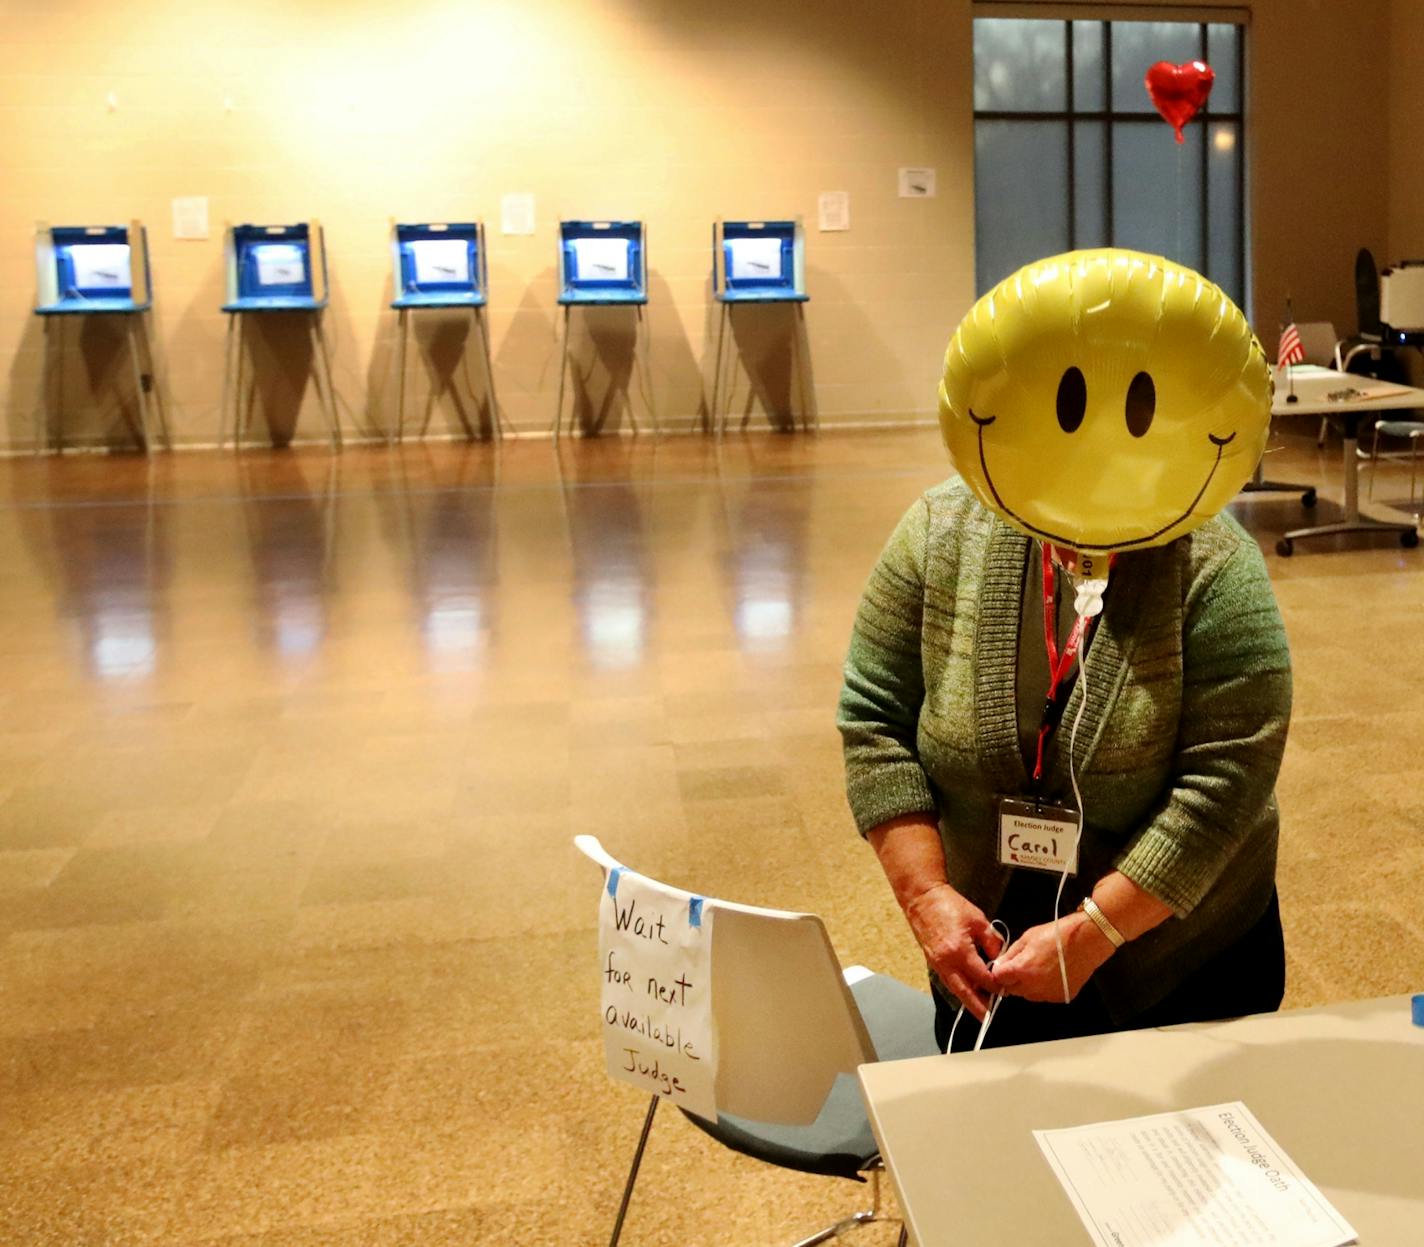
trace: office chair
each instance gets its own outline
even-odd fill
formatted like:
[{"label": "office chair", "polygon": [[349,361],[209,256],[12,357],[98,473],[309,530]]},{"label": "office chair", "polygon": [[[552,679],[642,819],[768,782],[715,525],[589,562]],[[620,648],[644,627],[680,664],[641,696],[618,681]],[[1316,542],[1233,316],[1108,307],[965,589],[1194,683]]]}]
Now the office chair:
[{"label": "office chair", "polygon": [[[858,1064],[936,1054],[934,1007],[928,994],[858,966],[842,971],[820,917],[810,914],[764,909],[704,898],[716,911],[712,940],[712,1006],[718,1038],[715,1122],[684,1111],[693,1124],[726,1147],[759,1160],[793,1170],[871,1183],[873,1205],[800,1240],[795,1247],[814,1247],[864,1224],[884,1220],[879,1207],[881,1161],[854,1076]],[[660,1096],[653,1095],[649,1104],[609,1245],[617,1245]],[[607,873],[621,866],[593,836],[576,836],[574,845]],[[900,1243],[908,1241],[902,1225]]]},{"label": "office chair", "polygon": [[[1409,444],[1410,482],[1410,510],[1417,526],[1421,515],[1415,508],[1415,502],[1418,472],[1417,465],[1420,445],[1424,440],[1424,421],[1407,419],[1376,421],[1370,456],[1371,471],[1370,475],[1369,496],[1373,496],[1374,482],[1380,456],[1379,444],[1381,436],[1405,438]],[[1396,458],[1394,454],[1386,453],[1385,458]]]},{"label": "office chair", "polygon": [[[1380,313],[1380,282],[1378,268],[1369,248],[1360,248],[1356,256],[1354,274],[1357,316],[1357,329],[1354,334],[1340,340],[1334,348],[1333,367],[1337,370],[1408,385],[1408,373],[1395,351],[1383,343],[1383,328]],[[1317,445],[1323,448],[1329,424],[1328,418],[1322,418]]]}]

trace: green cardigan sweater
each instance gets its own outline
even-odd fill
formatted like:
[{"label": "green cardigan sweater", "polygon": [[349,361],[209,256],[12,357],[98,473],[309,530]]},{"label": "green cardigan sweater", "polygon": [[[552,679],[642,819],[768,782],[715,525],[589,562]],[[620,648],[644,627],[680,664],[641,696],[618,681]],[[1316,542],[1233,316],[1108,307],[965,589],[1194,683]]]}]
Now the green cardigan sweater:
[{"label": "green cardigan sweater", "polygon": [[[1273,891],[1279,820],[1273,790],[1285,743],[1291,698],[1290,656],[1260,550],[1235,521],[1223,514],[1167,546],[1120,555],[1116,563],[1082,678],[1067,703],[1046,778],[1048,792],[1069,792],[1068,736],[1088,688],[1074,756],[1086,814],[1078,874],[1065,893],[1064,912],[1114,867],[1172,907],[1175,916],[1117,952],[1092,979],[1114,1019],[1122,1023],[1158,1001],[1192,971],[1243,934],[1262,915]],[[951,884],[992,917],[1012,871],[998,863],[995,797],[1029,790],[1017,723],[1016,671],[1024,571],[1029,541],[977,502],[960,480],[929,489],[903,517],[870,577],[855,623],[839,710],[849,801],[861,834],[898,815],[936,811]]]}]

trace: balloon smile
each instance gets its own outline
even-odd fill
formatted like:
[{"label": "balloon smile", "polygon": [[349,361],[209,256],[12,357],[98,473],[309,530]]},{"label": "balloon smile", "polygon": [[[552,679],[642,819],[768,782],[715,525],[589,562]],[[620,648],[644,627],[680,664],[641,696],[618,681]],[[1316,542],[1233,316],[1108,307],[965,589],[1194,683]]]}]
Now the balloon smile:
[{"label": "balloon smile", "polygon": [[971,408],[967,412],[977,428],[979,458],[984,477],[996,502],[1003,512],[1040,538],[1071,548],[1104,551],[1120,550],[1152,543],[1188,518],[1207,490],[1221,461],[1223,449],[1235,439],[1236,432],[1223,438],[1207,433],[1208,441],[1216,447],[1216,457],[1199,490],[1184,512],[1177,518],[1153,532],[1137,538],[1111,543],[1085,542],[1080,538],[1050,532],[1031,523],[1022,517],[1005,502],[994,483],[987,462],[984,444],[984,430],[996,421],[996,416],[980,417]]}]

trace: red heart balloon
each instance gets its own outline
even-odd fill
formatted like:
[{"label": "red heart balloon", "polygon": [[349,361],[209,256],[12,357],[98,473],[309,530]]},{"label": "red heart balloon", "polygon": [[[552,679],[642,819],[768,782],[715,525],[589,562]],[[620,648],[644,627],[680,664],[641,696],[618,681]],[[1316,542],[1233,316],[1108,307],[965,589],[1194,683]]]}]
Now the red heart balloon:
[{"label": "red heart balloon", "polygon": [[1203,61],[1192,61],[1177,65],[1160,60],[1147,70],[1144,81],[1147,92],[1159,113],[1174,129],[1177,143],[1184,143],[1183,128],[1205,104],[1214,82],[1214,71]]}]

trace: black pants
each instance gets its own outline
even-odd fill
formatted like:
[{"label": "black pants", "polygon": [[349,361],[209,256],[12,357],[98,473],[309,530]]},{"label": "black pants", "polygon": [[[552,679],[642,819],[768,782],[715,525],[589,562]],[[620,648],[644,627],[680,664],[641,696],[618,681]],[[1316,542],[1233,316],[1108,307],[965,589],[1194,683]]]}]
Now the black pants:
[{"label": "black pants", "polygon": [[[1191,974],[1159,1003],[1122,1023],[1114,1023],[1090,981],[1069,1005],[1032,1002],[1008,996],[1001,1001],[983,1047],[988,1048],[1184,1023],[1220,1020],[1278,1009],[1285,991],[1285,957],[1277,894],[1274,890],[1264,914],[1242,937]],[[1015,936],[1032,924],[1024,910],[1041,915],[1052,912],[1051,890],[1045,905],[1042,884],[1035,878],[1011,889],[999,912],[1020,915],[1021,926],[1007,918]],[[945,1050],[959,1005],[935,987],[936,1035],[940,1049]],[[978,1023],[967,1011],[954,1034],[954,1052],[971,1050],[977,1038]]]}]

